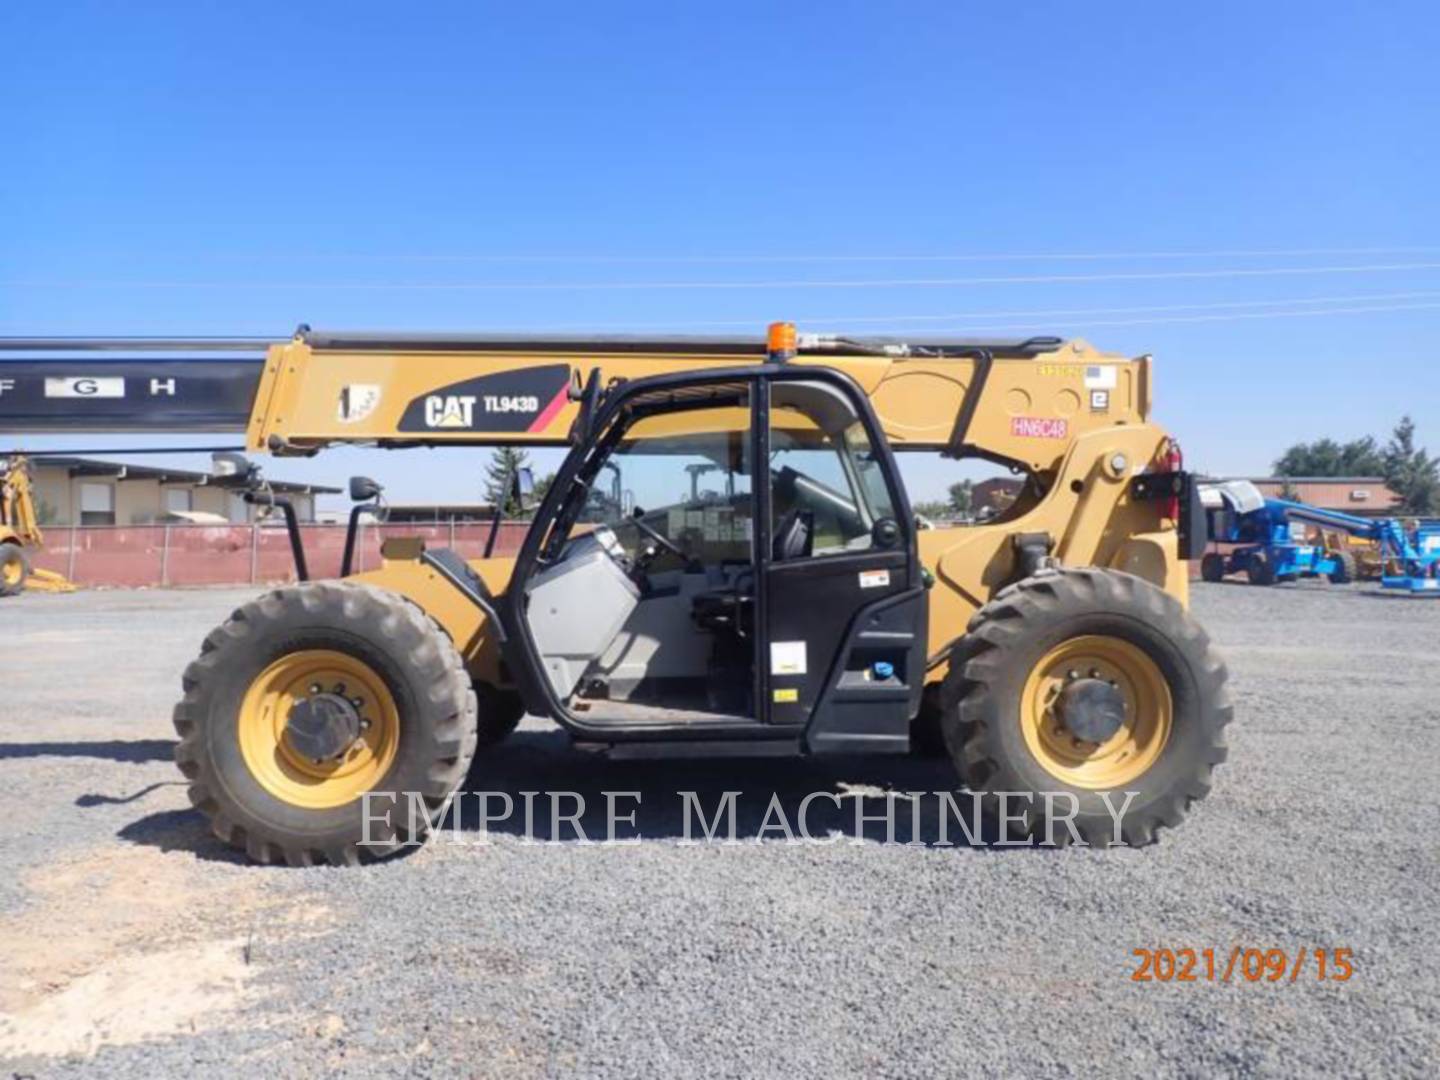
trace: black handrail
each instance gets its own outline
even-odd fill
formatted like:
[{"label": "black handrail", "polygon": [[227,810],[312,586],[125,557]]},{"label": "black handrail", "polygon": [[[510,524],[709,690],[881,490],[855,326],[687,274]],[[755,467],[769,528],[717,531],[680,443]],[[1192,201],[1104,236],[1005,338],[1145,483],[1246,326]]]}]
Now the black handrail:
[{"label": "black handrail", "polygon": [[360,516],[366,512],[378,513],[378,508],[372,503],[364,503],[353,507],[350,513],[340,573],[341,579],[350,576],[354,557]]},{"label": "black handrail", "polygon": [[308,566],[298,522],[298,516],[291,501],[284,498],[277,498],[273,494],[262,492],[246,492],[243,497],[248,504],[278,507],[284,515],[298,581],[304,582],[309,580]]}]

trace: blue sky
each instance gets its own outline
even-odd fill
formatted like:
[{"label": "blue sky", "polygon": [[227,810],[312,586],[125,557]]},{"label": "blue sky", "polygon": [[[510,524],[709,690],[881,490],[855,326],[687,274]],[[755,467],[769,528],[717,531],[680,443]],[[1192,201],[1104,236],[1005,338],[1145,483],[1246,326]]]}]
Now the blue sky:
[{"label": "blue sky", "polygon": [[[1408,410],[1431,448],[1440,451],[1440,213],[1439,9],[1433,4],[599,4],[151,3],[9,4],[0,11],[0,333],[287,333],[296,325],[407,329],[735,329],[793,317],[807,329],[1058,333],[1157,358],[1158,418],[1181,438],[1193,466],[1253,474],[1297,438],[1383,433]],[[343,452],[270,467],[275,476],[337,479],[354,470],[379,473],[399,501],[473,498],[480,464],[467,454]],[[952,473],[932,463],[910,469],[915,496],[935,497]]]}]

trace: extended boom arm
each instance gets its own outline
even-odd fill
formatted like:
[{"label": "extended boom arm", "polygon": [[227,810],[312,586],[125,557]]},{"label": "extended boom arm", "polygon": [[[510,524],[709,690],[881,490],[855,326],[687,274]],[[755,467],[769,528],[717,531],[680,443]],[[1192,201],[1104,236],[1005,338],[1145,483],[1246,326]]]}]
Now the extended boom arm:
[{"label": "extended boom arm", "polygon": [[0,338],[0,351],[26,358],[0,361],[0,432],[68,431],[241,432],[253,451],[304,454],[331,444],[411,445],[565,444],[578,409],[576,389],[596,369],[602,386],[651,375],[777,361],[845,370],[870,397],[892,446],[985,457],[1033,471],[1055,473],[1077,438],[1098,428],[1146,423],[1149,412],[1149,358],[1127,359],[1049,337],[1017,341],[911,341],[810,337],[780,354],[764,338],[668,339],[335,334],[302,328],[290,341],[268,343],[255,339]]}]

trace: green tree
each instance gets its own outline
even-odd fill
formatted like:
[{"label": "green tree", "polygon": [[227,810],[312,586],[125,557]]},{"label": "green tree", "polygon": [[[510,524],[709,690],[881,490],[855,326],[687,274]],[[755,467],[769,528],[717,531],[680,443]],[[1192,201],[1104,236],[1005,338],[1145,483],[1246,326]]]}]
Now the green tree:
[{"label": "green tree", "polygon": [[915,513],[932,521],[948,517],[953,513],[953,509],[948,501],[936,500],[916,502],[912,507]]},{"label": "green tree", "polygon": [[1387,487],[1398,495],[1402,501],[1399,509],[1403,514],[1429,515],[1440,512],[1440,459],[1430,456],[1425,449],[1415,446],[1415,424],[1409,415],[1402,417],[1385,449],[1383,460],[1383,472]]},{"label": "green tree", "polygon": [[1342,443],[1330,438],[1323,438],[1313,442],[1296,444],[1287,449],[1273,465],[1274,475],[1281,477],[1311,477],[1376,476],[1383,475],[1384,455],[1374,438],[1367,436]]},{"label": "green tree", "polygon": [[519,517],[522,509],[515,497],[511,478],[516,470],[528,466],[528,455],[524,449],[511,446],[503,446],[495,448],[487,465],[484,490],[486,500],[506,517]]},{"label": "green tree", "polygon": [[968,515],[972,507],[972,491],[973,485],[970,480],[962,480],[949,485],[948,492],[949,506],[953,512],[959,515]]}]

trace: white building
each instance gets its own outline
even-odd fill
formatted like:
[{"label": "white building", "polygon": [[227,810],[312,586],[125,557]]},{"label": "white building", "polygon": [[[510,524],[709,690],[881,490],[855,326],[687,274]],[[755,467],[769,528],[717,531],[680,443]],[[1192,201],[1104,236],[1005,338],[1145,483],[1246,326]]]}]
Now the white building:
[{"label": "white building", "polygon": [[[255,519],[256,508],[244,502],[242,481],[236,477],[219,477],[206,473],[162,467],[126,464],[75,457],[41,455],[30,457],[37,511],[43,526],[90,525],[131,525],[186,521],[247,523]],[[341,489],[308,484],[267,480],[273,493],[291,500],[301,521],[314,521],[316,494],[339,494]]]}]

